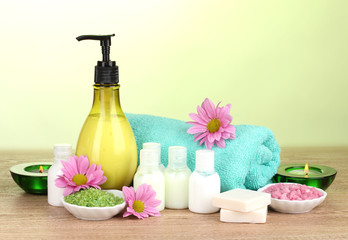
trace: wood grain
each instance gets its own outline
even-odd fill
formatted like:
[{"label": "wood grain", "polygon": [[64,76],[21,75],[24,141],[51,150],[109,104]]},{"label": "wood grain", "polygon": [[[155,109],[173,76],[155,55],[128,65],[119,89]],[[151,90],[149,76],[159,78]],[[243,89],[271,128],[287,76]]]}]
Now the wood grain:
[{"label": "wood grain", "polygon": [[47,202],[47,196],[41,196],[24,193],[13,181],[9,172],[10,167],[17,164],[36,161],[50,161],[53,154],[49,151],[0,151],[0,198],[1,202],[0,209],[0,239],[104,239],[108,238],[115,239],[223,239],[331,239],[348,239],[348,148],[284,148],[281,153],[282,163],[313,163],[331,166],[338,171],[336,179],[327,191],[328,195],[324,203],[307,214],[283,214],[269,210],[266,224],[246,224],[224,223],[220,222],[218,213],[205,215],[192,213],[188,210],[164,210],[161,217],[153,217],[143,220],[138,220],[132,217],[124,218],[118,216],[106,221],[88,221],[78,220],[63,208],[49,206]]}]

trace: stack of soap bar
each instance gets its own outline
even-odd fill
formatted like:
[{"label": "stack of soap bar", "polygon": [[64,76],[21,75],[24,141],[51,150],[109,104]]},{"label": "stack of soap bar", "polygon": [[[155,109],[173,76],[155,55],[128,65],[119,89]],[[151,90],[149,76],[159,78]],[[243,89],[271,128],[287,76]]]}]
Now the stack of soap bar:
[{"label": "stack of soap bar", "polygon": [[234,189],[214,196],[212,202],[215,207],[221,208],[220,215],[220,221],[227,222],[238,222],[261,223],[265,223],[267,215],[267,207],[271,202],[271,195],[267,193],[254,191],[250,190],[240,189]]}]

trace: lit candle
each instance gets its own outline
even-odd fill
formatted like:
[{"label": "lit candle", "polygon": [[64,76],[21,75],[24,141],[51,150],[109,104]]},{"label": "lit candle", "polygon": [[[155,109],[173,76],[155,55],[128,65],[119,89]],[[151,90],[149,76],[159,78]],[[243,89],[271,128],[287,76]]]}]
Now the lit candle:
[{"label": "lit candle", "polygon": [[288,173],[290,173],[297,176],[305,176],[303,177],[308,178],[308,176],[320,175],[321,172],[313,169],[310,169],[307,163],[306,164],[304,168],[296,169],[288,171]]},{"label": "lit candle", "polygon": [[292,182],[320,188],[324,190],[332,183],[335,178],[337,171],[331,167],[315,164],[311,164],[309,167],[308,164],[284,164],[278,167],[277,174],[272,178],[273,182]]},{"label": "lit candle", "polygon": [[24,163],[16,165],[11,167],[10,172],[13,179],[18,185],[20,187],[25,191],[29,193],[36,194],[47,194],[47,173],[53,162],[34,162],[32,163]]},{"label": "lit candle", "polygon": [[308,174],[309,170],[308,163],[306,163],[304,170],[305,174],[305,178],[308,178]]},{"label": "lit candle", "polygon": [[48,171],[48,169],[43,169],[42,164],[38,169],[34,169],[28,170],[28,172],[37,173],[47,173]]}]

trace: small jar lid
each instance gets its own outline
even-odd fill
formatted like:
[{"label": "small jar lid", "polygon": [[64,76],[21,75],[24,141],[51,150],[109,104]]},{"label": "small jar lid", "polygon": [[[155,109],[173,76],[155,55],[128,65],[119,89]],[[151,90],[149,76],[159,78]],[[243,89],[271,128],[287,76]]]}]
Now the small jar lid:
[{"label": "small jar lid", "polygon": [[197,150],[196,153],[196,170],[202,172],[213,172],[215,171],[214,166],[214,151],[212,150],[205,149],[201,150]]},{"label": "small jar lid", "polygon": [[55,144],[54,147],[54,155],[71,155],[72,153],[72,148],[71,144]]},{"label": "small jar lid", "polygon": [[170,146],[168,152],[168,166],[170,166],[172,168],[184,168],[188,165],[186,165],[187,159],[187,151],[186,147],[180,146]]},{"label": "small jar lid", "polygon": [[147,143],[143,143],[143,149],[152,149],[157,151],[158,153],[158,164],[162,163],[161,162],[161,145],[160,143],[152,142],[145,142]]},{"label": "small jar lid", "polygon": [[153,149],[143,149],[141,150],[140,151],[140,165],[145,166],[158,166],[159,164],[159,153],[157,150]]},{"label": "small jar lid", "polygon": [[160,143],[152,142],[145,142],[147,143],[143,143],[143,149],[154,149],[158,150],[161,155],[161,145]]}]

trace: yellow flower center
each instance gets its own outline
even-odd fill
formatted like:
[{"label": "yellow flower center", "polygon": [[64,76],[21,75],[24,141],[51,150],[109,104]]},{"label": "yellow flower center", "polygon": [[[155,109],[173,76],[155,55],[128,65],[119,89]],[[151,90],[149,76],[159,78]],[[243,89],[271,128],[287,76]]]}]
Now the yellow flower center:
[{"label": "yellow flower center", "polygon": [[139,200],[135,200],[133,203],[133,210],[138,213],[139,213],[143,212],[145,207],[143,202]]},{"label": "yellow flower center", "polygon": [[80,174],[76,174],[72,179],[73,182],[78,186],[83,185],[87,183],[87,177],[84,175]]},{"label": "yellow flower center", "polygon": [[213,133],[218,131],[221,125],[220,120],[216,118],[214,119],[213,119],[207,124],[207,128],[210,133]]}]

